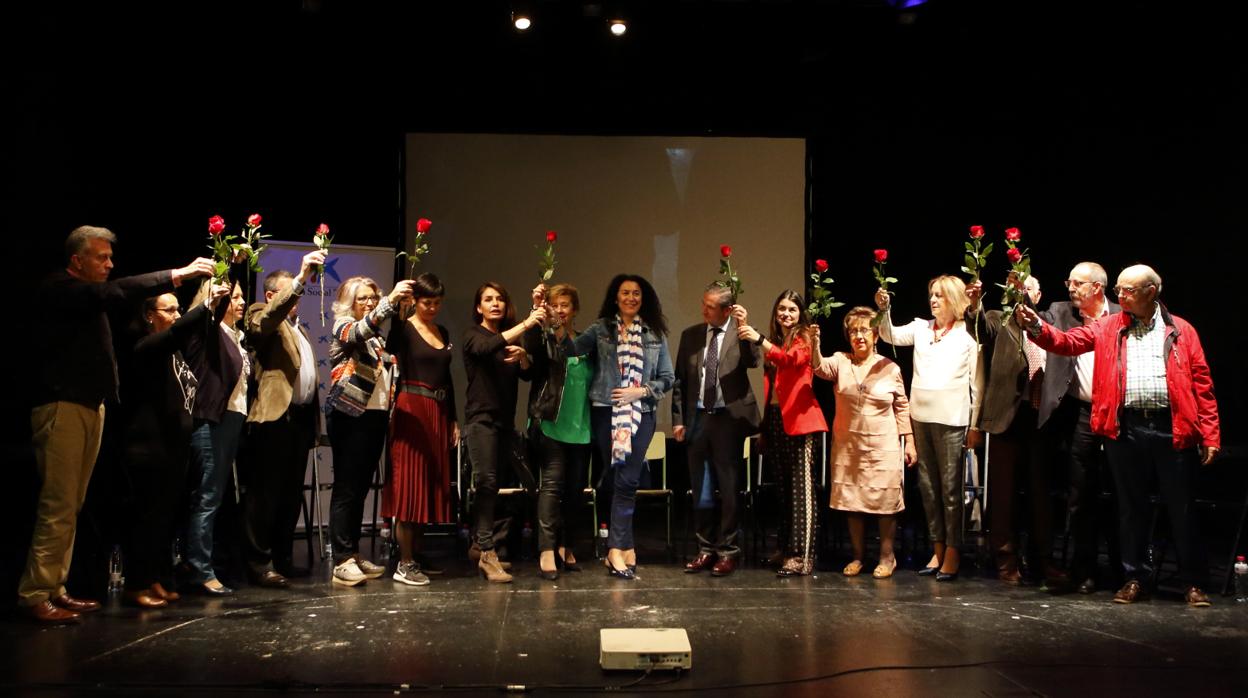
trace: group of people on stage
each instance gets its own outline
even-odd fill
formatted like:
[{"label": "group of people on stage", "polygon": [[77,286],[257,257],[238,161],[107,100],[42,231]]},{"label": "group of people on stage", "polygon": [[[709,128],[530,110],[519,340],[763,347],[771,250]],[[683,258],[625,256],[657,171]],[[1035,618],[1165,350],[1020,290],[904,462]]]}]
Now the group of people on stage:
[{"label": "group of people on stage", "polygon": [[[66,239],[67,267],[44,282],[50,340],[39,357],[32,415],[33,441],[42,487],[19,603],[38,621],[67,622],[100,605],[65,593],[77,519],[100,445],[107,400],[121,405],[122,467],[128,486],[125,600],[146,609],[177,600],[170,548],[179,529],[185,545],[182,590],[231,595],[214,568],[214,523],[237,459],[243,557],[253,585],[287,588],[308,454],[324,428],[334,454],[330,528],[334,583],[353,586],[389,571],[359,554],[361,518],[375,469],[388,448],[381,515],[393,520],[399,554],[393,580],[421,587],[437,572],[421,554],[424,527],[453,521],[450,450],[462,439],[473,473],[472,557],[489,582],[511,582],[510,566],[496,551],[498,490],[517,448],[515,425],[519,380],[530,381],[526,439],[536,457],[539,576],[579,570],[574,535],[591,452],[596,450],[610,502],[606,572],[623,581],[638,576],[632,520],[660,405],[670,391],[674,439],[686,446],[699,552],[684,571],[729,576],[740,564],[740,487],[744,440],[761,432],[761,449],[780,486],[783,519],[773,562],[778,576],[808,575],[816,568],[818,436],[829,429],[814,392],[814,378],[830,381],[836,397],[827,504],[847,514],[853,557],[842,573],[853,577],[864,570],[867,517],[878,520],[881,546],[872,577],[892,577],[897,516],[904,508],[904,470],[914,467],[934,555],[918,573],[944,583],[958,578],[964,522],[964,454],[990,433],[988,533],[1001,582],[1021,582],[1016,532],[1026,527],[1033,559],[1049,581],[1096,589],[1098,456],[1103,444],[1117,494],[1123,584],[1113,601],[1130,604],[1148,593],[1147,482],[1156,476],[1171,522],[1189,604],[1206,606],[1207,565],[1192,505],[1197,468],[1215,457],[1221,442],[1212,384],[1196,331],[1158,301],[1162,280],[1148,266],[1127,267],[1112,289],[1121,306],[1109,302],[1107,273],[1097,263],[1079,263],[1064,283],[1070,298],[1039,312],[1040,283],[1026,278],[1027,300],[1007,322],[1001,310],[981,310],[982,285],[942,274],[927,284],[932,318],[894,324],[888,291],[877,292],[874,307],[854,306],[842,320],[846,350],[824,356],[819,324],[810,320],[801,293],[783,290],[757,330],[729,287],[711,283],[702,294],[702,322],[682,331],[673,362],[661,300],[647,279],[625,273],[612,278],[594,320],[579,331],[580,293],[567,283],[533,288],[523,320],[504,286],[487,281],[474,292],[472,325],[459,340],[467,379],[461,426],[450,371],[456,344],[438,318],[446,288],[433,273],[398,282],[389,292],[363,276],[340,283],[329,352],[333,378],[321,411],[313,345],[297,319],[297,302],[326,257],[320,249],[304,255],[298,272],[276,271],[264,277],[264,300],[247,307],[239,284],[213,281],[214,263],[202,257],[182,268],[110,281],[113,233],[84,225]],[[1059,461],[1069,472],[1069,506],[1075,553],[1070,571],[1053,561],[1049,473]],[[131,368],[119,382],[108,312],[139,304]],[[910,395],[898,365],[876,352],[878,339],[914,350]],[[195,278],[201,288],[184,313],[173,290]],[[761,411],[750,384],[749,370],[762,370],[765,387]],[[1016,516],[1015,495],[1023,482],[1030,496],[1029,517]]]}]

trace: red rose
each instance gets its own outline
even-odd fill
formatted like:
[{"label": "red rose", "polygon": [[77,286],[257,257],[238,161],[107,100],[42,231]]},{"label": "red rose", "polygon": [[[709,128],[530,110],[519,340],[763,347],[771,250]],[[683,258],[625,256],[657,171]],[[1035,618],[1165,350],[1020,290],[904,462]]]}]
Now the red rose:
[{"label": "red rose", "polygon": [[720,250],[722,257],[727,258],[731,257],[732,250],[730,246],[726,245],[722,245]]},{"label": "red rose", "polygon": [[324,223],[321,223],[316,230],[316,235],[324,237],[329,235],[330,229],[328,225]]},{"label": "red rose", "polygon": [[886,262],[888,257],[888,251],[885,249],[875,249],[874,252],[874,258],[876,263],[882,264]]},{"label": "red rose", "polygon": [[247,225],[251,227],[259,227],[261,224],[262,218],[260,214],[256,213],[249,216],[247,220]]},{"label": "red rose", "polygon": [[984,227],[979,225],[970,226],[970,237],[973,239],[977,239],[982,238],[984,234]]},{"label": "red rose", "polygon": [[429,219],[422,218],[417,221],[416,226],[416,232],[419,234],[423,234],[428,233],[431,227],[432,223]]},{"label": "red rose", "polygon": [[553,230],[546,231],[546,240],[548,243],[552,243],[556,242],[557,238],[557,232]]},{"label": "red rose", "polygon": [[1006,252],[1007,259],[1013,264],[1017,263],[1021,260],[1023,255],[1018,249],[1014,248],[1009,248]]},{"label": "red rose", "polygon": [[225,228],[225,223],[223,218],[218,215],[214,215],[209,219],[208,230],[211,235],[215,236],[220,234]]},{"label": "red rose", "polygon": [[815,262],[815,269],[820,273],[826,272],[828,270],[829,266],[826,260],[822,259],[817,259]]},{"label": "red rose", "polygon": [[1007,241],[1016,242],[1021,239],[1021,231],[1017,228],[1009,228],[1005,230],[1005,237]]}]

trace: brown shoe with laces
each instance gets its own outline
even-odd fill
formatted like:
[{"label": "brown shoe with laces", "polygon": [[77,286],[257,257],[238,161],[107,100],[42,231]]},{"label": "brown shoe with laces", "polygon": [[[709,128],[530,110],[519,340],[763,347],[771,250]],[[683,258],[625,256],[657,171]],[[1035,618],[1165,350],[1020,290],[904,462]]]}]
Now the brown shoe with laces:
[{"label": "brown shoe with laces", "polygon": [[1207,607],[1211,605],[1208,597],[1198,586],[1190,586],[1185,593],[1185,599],[1188,605],[1192,607]]},{"label": "brown shoe with laces", "polygon": [[1124,585],[1115,595],[1113,599],[1113,603],[1126,604],[1130,604],[1147,598],[1147,594],[1144,591],[1139,581],[1133,579],[1127,581]]}]

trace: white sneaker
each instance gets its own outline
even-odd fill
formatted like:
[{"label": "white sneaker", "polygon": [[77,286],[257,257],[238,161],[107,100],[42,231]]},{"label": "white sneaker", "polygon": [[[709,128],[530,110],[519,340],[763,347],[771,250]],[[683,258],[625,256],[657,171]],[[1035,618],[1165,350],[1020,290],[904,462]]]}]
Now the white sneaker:
[{"label": "white sneaker", "polygon": [[393,577],[394,580],[412,586],[422,586],[430,584],[429,578],[421,572],[419,565],[415,563],[406,563],[400,562],[397,567]]},{"label": "white sneaker", "polygon": [[361,573],[368,579],[375,579],[383,575],[387,568],[384,566],[378,565],[357,555],[353,558]]},{"label": "white sneaker", "polygon": [[334,567],[332,581],[336,584],[347,586],[354,586],[364,582],[369,578],[360,570],[354,559],[348,559],[348,560]]}]

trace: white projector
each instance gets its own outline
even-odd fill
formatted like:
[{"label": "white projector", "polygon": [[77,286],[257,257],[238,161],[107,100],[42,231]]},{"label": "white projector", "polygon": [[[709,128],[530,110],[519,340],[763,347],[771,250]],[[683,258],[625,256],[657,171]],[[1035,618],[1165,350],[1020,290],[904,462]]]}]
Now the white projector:
[{"label": "white projector", "polygon": [[691,669],[691,648],[687,632],[682,628],[664,628],[642,629],[619,628],[600,630],[600,663],[603,670]]}]

